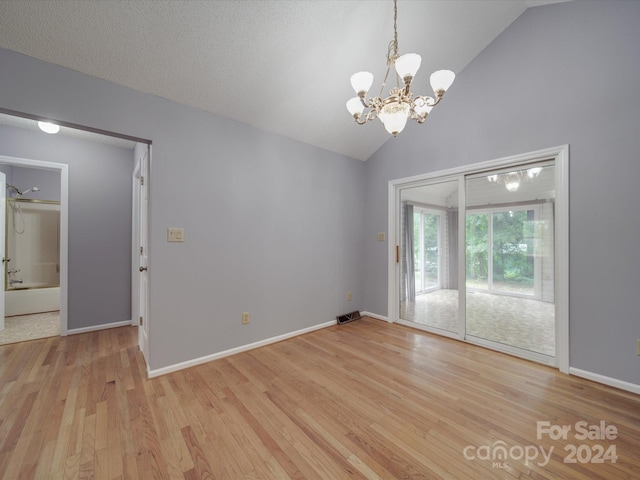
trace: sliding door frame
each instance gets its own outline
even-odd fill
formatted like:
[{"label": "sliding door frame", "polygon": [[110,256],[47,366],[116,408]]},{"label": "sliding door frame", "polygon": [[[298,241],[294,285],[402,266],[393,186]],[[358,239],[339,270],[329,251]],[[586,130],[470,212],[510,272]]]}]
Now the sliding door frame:
[{"label": "sliding door frame", "polygon": [[[400,194],[403,189],[454,180],[458,180],[459,219],[459,232],[464,232],[466,215],[465,180],[467,176],[501,168],[521,166],[552,159],[555,164],[555,226],[554,230],[555,252],[555,286],[556,366],[562,373],[569,373],[569,145],[563,145],[545,149],[454,168],[390,181],[388,185],[388,229],[389,233],[388,254],[388,322],[399,322],[399,291],[400,273],[398,251],[400,237],[399,220]],[[458,278],[462,281],[465,277],[466,256],[465,241],[460,241],[458,247]],[[465,312],[465,289],[459,287],[459,331],[464,332]],[[471,343],[463,333],[459,333],[455,338]],[[513,354],[509,349],[498,348],[503,352]],[[535,357],[530,360],[539,361]]]}]

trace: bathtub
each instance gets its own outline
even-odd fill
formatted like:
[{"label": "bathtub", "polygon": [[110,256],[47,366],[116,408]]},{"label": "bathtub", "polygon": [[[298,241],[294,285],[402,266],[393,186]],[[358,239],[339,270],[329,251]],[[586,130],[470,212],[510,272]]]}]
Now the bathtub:
[{"label": "bathtub", "polygon": [[42,284],[21,284],[19,289],[5,291],[5,316],[9,316],[29,314],[60,310],[60,287],[53,287],[39,288]]}]

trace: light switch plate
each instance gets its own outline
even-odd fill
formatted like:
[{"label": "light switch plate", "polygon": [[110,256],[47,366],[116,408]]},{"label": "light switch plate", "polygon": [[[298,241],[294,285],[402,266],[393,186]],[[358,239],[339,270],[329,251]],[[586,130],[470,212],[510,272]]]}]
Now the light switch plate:
[{"label": "light switch plate", "polygon": [[170,242],[184,242],[184,228],[170,227],[167,230],[167,241]]}]

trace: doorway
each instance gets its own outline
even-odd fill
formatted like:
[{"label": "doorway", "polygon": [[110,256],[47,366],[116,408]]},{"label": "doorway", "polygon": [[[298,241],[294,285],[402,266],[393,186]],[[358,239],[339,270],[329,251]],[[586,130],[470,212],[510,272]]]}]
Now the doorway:
[{"label": "doorway", "polygon": [[[125,275],[130,277],[128,262],[122,258],[122,252],[131,250],[131,234],[126,232],[127,221],[115,224],[110,220],[124,219],[123,208],[129,210],[134,218],[139,214],[139,210],[132,210],[130,178],[134,163],[134,147],[149,148],[149,141],[61,122],[61,139],[53,142],[45,136],[41,147],[37,135],[45,135],[37,130],[36,120],[41,120],[32,115],[0,109],[0,123],[8,151],[34,158],[47,158],[47,150],[60,144],[62,150],[56,151],[57,158],[64,158],[65,154],[72,152],[74,178],[75,208],[76,216],[81,209],[81,219],[73,224],[87,229],[87,237],[81,232],[82,244],[77,244],[74,250],[82,260],[75,263],[75,271],[85,272],[100,271],[103,286],[93,288],[90,282],[77,275],[73,278],[72,287],[75,297],[72,305],[75,324],[68,326],[69,307],[67,299],[69,294],[68,261],[68,192],[69,176],[67,163],[58,166],[53,163],[4,157],[16,165],[43,170],[50,169],[63,169],[64,173],[58,181],[65,198],[61,199],[60,302],[60,335],[72,334],[124,325],[138,325],[138,318],[132,316],[123,296],[132,297],[129,280],[102,280],[116,276],[122,279],[121,272],[126,268]],[[111,232],[116,232],[117,248],[109,250]],[[107,164],[112,160],[117,163],[116,177],[110,176],[115,171]],[[109,215],[110,221],[101,222],[98,213]],[[103,254],[95,256],[91,254],[99,245]],[[85,157],[93,161],[85,165],[77,162]],[[121,242],[129,236],[129,241],[125,251],[122,247]],[[102,182],[104,178],[116,178],[115,183]],[[111,214],[115,203],[118,215]],[[113,301],[115,295],[123,301]],[[124,204],[128,196],[129,206]],[[87,289],[92,296],[86,297]],[[110,156],[117,151],[116,157]]]},{"label": "doorway", "polygon": [[390,182],[390,230],[395,238],[390,253],[389,277],[390,320],[558,367],[563,371],[568,370],[568,147],[564,146],[412,178]]},{"label": "doorway", "polygon": [[[56,335],[67,335],[67,314],[68,276],[67,272],[68,246],[68,166],[63,164],[0,155],[0,165],[14,167],[23,172],[41,173],[41,178],[50,176],[59,182],[59,197],[55,200],[26,201],[26,190],[10,185],[3,190],[3,203],[2,214],[5,219],[3,259],[4,270],[3,275],[8,290],[2,292],[4,303],[1,314],[8,317],[0,339],[0,343],[4,344]],[[20,253],[21,249],[34,246],[41,243],[44,248],[35,253],[31,251]],[[6,195],[11,186],[16,191],[16,195]],[[9,230],[19,233],[19,235],[9,235]],[[30,186],[32,190],[39,191],[38,187]],[[29,282],[25,287],[25,279]]]}]

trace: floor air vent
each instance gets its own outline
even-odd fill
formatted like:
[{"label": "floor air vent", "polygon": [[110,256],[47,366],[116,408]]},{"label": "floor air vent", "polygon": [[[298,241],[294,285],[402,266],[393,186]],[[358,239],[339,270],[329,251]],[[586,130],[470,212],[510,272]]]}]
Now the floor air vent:
[{"label": "floor air vent", "polygon": [[339,325],[342,324],[357,320],[361,318],[359,311],[355,311],[353,312],[341,315],[336,317],[337,318],[337,322]]}]

